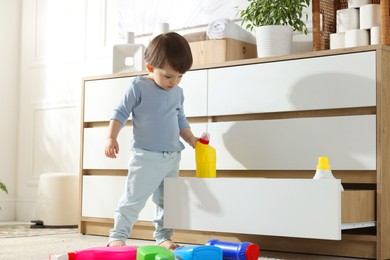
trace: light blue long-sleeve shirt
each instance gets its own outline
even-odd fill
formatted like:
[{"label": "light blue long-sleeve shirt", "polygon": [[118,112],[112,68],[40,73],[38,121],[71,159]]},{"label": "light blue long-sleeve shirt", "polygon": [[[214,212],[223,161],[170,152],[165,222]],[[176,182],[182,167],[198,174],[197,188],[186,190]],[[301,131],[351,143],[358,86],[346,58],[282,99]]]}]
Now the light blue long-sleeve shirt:
[{"label": "light blue long-sleeve shirt", "polygon": [[152,80],[142,76],[137,76],[132,81],[126,91],[124,96],[119,104],[114,110],[112,118],[119,121],[124,126],[130,115],[132,115],[133,131],[133,139],[130,146],[151,151],[161,152],[168,151],[180,151],[184,149],[184,145],[180,142],[180,131],[185,128],[190,127],[184,113],[183,107],[184,99],[183,91],[178,85],[170,90],[165,90],[160,87]]}]

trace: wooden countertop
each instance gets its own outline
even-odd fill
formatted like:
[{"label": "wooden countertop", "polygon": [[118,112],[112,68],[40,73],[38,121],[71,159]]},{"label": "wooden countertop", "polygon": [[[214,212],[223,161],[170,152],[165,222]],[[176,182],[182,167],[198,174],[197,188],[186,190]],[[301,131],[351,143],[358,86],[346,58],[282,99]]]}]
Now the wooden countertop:
[{"label": "wooden countertop", "polygon": [[[333,50],[328,50],[316,51],[301,53],[297,53],[289,55],[278,56],[262,58],[258,58],[239,60],[229,61],[218,63],[214,63],[198,65],[191,68],[191,72],[193,70],[216,68],[233,66],[253,64],[292,60],[308,58],[319,57],[352,53],[371,51],[381,50],[390,51],[390,46],[386,45],[379,44],[377,45],[373,45],[358,47],[337,49]],[[84,81],[93,80],[105,79],[110,78],[119,78],[132,76],[139,75],[143,75],[147,74],[147,71],[136,71],[138,72],[133,72],[117,74],[112,74],[93,76],[88,76],[83,78]]]}]

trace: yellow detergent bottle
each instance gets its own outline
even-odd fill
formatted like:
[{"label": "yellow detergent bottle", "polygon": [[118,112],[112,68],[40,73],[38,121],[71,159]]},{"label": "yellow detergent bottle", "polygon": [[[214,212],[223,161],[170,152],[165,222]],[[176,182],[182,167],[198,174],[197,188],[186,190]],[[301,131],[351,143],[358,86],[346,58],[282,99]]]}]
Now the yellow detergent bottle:
[{"label": "yellow detergent bottle", "polygon": [[196,143],[195,151],[196,157],[196,177],[201,178],[216,178],[216,150],[211,146],[209,144],[210,137],[208,133],[203,133],[200,139]]}]

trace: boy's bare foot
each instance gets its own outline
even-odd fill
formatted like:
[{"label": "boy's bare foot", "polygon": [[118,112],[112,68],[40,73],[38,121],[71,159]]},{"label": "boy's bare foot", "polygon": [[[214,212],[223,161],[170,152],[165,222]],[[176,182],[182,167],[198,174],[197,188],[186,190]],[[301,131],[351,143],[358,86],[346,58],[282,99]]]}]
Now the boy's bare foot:
[{"label": "boy's bare foot", "polygon": [[116,240],[112,241],[106,246],[111,247],[125,246],[125,242],[120,240]]},{"label": "boy's bare foot", "polygon": [[164,241],[158,245],[160,246],[170,250],[175,250],[177,248],[181,247],[181,246],[175,243],[171,240],[166,240]]}]

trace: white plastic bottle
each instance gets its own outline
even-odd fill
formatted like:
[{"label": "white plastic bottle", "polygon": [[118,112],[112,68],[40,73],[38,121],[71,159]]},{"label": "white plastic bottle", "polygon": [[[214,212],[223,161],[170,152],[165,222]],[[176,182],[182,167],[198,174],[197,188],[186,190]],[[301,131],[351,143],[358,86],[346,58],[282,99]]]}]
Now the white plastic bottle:
[{"label": "white plastic bottle", "polygon": [[[337,179],[333,176],[329,162],[328,157],[318,157],[318,162],[315,175],[313,178],[314,179]],[[341,184],[341,190],[344,191],[344,190]]]}]

